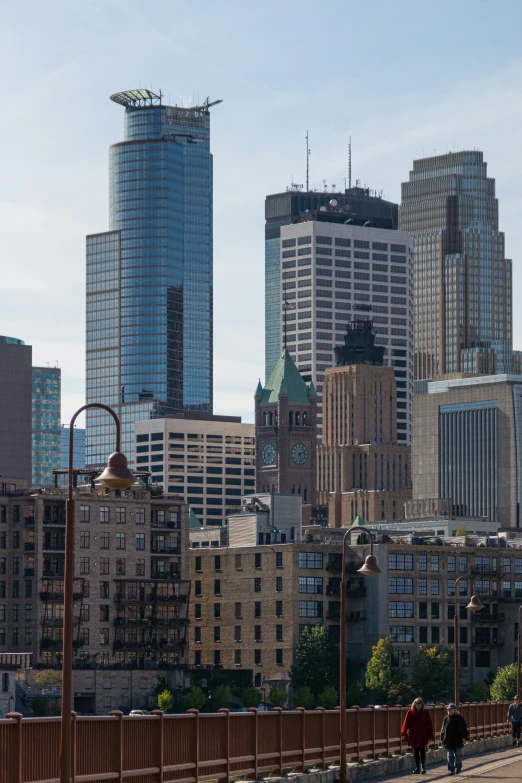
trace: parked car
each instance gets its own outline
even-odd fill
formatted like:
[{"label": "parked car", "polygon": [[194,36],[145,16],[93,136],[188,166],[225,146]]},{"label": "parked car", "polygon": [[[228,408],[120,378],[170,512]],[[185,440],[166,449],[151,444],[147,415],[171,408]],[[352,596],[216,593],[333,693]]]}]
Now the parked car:
[{"label": "parked car", "polygon": [[131,710],[129,714],[129,716],[139,717],[142,716],[146,716],[151,715],[151,712],[147,710],[142,710],[138,709],[136,710]]}]

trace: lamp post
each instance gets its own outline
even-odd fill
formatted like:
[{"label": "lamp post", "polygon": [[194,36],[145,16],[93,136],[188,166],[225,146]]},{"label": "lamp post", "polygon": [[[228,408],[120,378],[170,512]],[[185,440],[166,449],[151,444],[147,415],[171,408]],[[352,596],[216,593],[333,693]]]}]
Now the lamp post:
[{"label": "lamp post", "polygon": [[134,484],[136,480],[127,465],[127,459],[121,451],[121,426],[118,416],[109,406],[99,403],[89,403],[78,409],[71,419],[69,433],[68,478],[68,493],[66,505],[65,556],[64,579],[63,643],[62,664],[61,744],[60,749],[60,783],[70,783],[72,776],[72,718],[71,714],[72,696],[73,623],[74,542],[74,510],[75,504],[73,492],[73,459],[74,425],[79,414],[85,410],[95,408],[107,411],[114,419],[116,426],[116,451],[109,457],[107,466],[99,477],[100,481],[107,487],[113,489],[126,489]]},{"label": "lamp post", "polygon": [[454,702],[458,707],[459,703],[459,642],[459,614],[458,591],[458,583],[463,579],[470,579],[472,586],[472,596],[469,603],[466,608],[473,612],[481,611],[484,607],[478,595],[476,595],[476,588],[475,579],[466,575],[462,575],[455,580],[455,602],[454,625]]},{"label": "lamp post", "polygon": [[357,572],[369,576],[375,576],[381,573],[377,560],[373,552],[374,548],[374,540],[373,535],[366,527],[358,525],[352,525],[345,533],[343,537],[342,564],[342,575],[340,587],[341,594],[340,599],[340,680],[339,684],[340,692],[340,783],[347,783],[346,774],[347,770],[346,735],[347,728],[346,711],[346,576],[346,546],[350,539],[351,533],[355,530],[359,532],[363,531],[367,533],[370,540],[371,550],[363,565]]},{"label": "lamp post", "polygon": [[520,641],[520,612],[522,612],[522,606],[518,606],[518,630],[517,653],[517,695],[520,700],[520,646],[521,648]]}]

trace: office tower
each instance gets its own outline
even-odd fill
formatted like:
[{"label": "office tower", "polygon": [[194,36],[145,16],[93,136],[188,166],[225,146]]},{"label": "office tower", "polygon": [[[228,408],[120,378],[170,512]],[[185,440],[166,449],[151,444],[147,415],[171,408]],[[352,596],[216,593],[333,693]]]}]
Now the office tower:
[{"label": "office tower", "polygon": [[[76,427],[74,428],[73,451],[73,468],[85,468],[85,429]],[[61,429],[61,447],[60,468],[64,469],[68,469],[69,447],[69,437],[70,431],[68,425],[62,424]]]},{"label": "office tower", "polygon": [[[163,105],[160,97],[147,90],[133,90],[113,95],[112,100],[125,107],[125,140],[110,147],[109,190],[110,195],[109,232],[87,236],[87,345],[86,400],[110,404],[122,419],[122,447],[132,465],[134,460],[134,421],[187,410],[212,413],[212,256],[212,158],[210,152],[210,103],[188,109]],[[87,465],[102,465],[114,448],[114,428],[111,420],[105,412],[89,411],[86,418],[87,438]]]},{"label": "office tower", "polygon": [[317,417],[316,413],[317,395],[313,383],[306,385],[286,347],[263,388],[260,381],[255,394],[256,492],[270,492],[302,495],[303,503],[314,504],[316,495],[316,457]]},{"label": "office tower", "polygon": [[32,483],[34,487],[49,487],[54,485],[54,479],[52,471],[61,468],[61,371],[58,367],[33,367],[32,372]]},{"label": "office tower", "polygon": [[[281,227],[280,303],[283,327],[282,339],[291,354],[305,380],[314,382],[318,393],[318,433],[322,427],[321,395],[325,370],[334,364],[334,345],[343,342],[347,323],[356,320],[373,320],[377,344],[385,348],[383,363],[393,367],[397,383],[397,436],[399,442],[409,444],[411,436],[411,398],[413,381],[413,241],[407,233],[389,228],[359,225],[346,209],[335,203],[314,212],[301,214],[301,222]],[[285,298],[294,309],[283,311]],[[286,311],[286,331],[284,315]]]},{"label": "office tower", "polygon": [[32,347],[25,345],[24,341],[15,338],[0,336],[0,475],[5,478],[18,478],[31,482],[32,384]]},{"label": "office tower", "polygon": [[415,243],[415,379],[434,379],[441,375],[459,372],[486,374],[512,372],[512,261],[505,258],[505,239],[498,227],[498,201],[495,196],[495,180],[487,176],[487,166],[480,151],[462,151],[414,161],[409,181],[402,184],[401,229],[413,235]]},{"label": "office tower", "polygon": [[393,368],[383,365],[384,346],[376,346],[371,321],[355,321],[347,324],[344,346],[336,348],[336,367],[326,369],[323,390],[323,425],[322,440],[318,447],[318,485],[319,503],[329,506],[328,519],[331,527],[348,527],[358,515],[366,522],[403,519],[404,503],[411,498],[410,460],[410,446],[398,445],[396,409],[397,403],[396,383]]},{"label": "office tower", "polygon": [[317,211],[324,207],[328,209],[331,202],[336,202],[344,211],[346,219],[351,218],[358,226],[368,221],[374,226],[397,229],[398,225],[398,205],[384,200],[378,195],[371,195],[369,189],[357,187],[349,188],[342,193],[332,193],[310,191],[302,192],[298,186],[293,186],[282,193],[266,196],[265,204],[265,380],[269,377],[280,356],[282,346],[281,291],[281,227],[300,222],[303,214]]},{"label": "office tower", "polygon": [[510,375],[491,375],[427,383],[427,393],[414,395],[413,488],[413,501],[436,499],[451,499],[451,513],[461,517],[482,517],[498,523],[502,529],[519,527],[522,489],[522,376]]},{"label": "office tower", "polygon": [[223,416],[199,413],[182,413],[167,417],[135,423],[136,451],[136,469],[151,471],[151,483],[162,487],[165,493],[182,496],[201,525],[225,525],[227,514],[236,512],[241,504],[241,497],[254,491],[255,479],[254,424],[242,423],[240,417]]}]

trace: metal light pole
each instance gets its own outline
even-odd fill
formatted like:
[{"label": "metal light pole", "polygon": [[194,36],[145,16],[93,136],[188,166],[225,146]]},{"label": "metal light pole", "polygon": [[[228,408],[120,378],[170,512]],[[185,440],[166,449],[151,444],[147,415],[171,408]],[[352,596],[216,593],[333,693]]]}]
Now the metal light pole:
[{"label": "metal light pole", "polygon": [[454,625],[454,702],[458,707],[459,703],[459,668],[460,664],[459,659],[459,614],[458,591],[458,583],[463,579],[470,579],[472,586],[472,596],[469,603],[466,608],[471,611],[476,612],[482,610],[484,607],[478,595],[476,595],[476,588],[475,579],[466,575],[462,575],[455,580],[455,602]]},{"label": "metal light pole", "polygon": [[346,576],[346,546],[350,539],[351,533],[355,530],[359,532],[363,531],[367,533],[370,540],[371,550],[363,565],[357,572],[369,576],[376,576],[382,572],[373,553],[374,547],[374,536],[366,527],[358,525],[352,525],[346,532],[343,537],[342,564],[342,575],[340,587],[341,594],[340,599],[340,680],[339,684],[340,694],[340,783],[347,783],[347,762],[346,743],[347,739],[346,698]]},{"label": "metal light pole", "polygon": [[520,639],[520,613],[522,610],[522,606],[518,606],[518,633],[517,656],[517,695],[520,700]]},{"label": "metal light pole", "polygon": [[72,718],[71,714],[72,698],[73,623],[74,542],[74,509],[75,505],[73,491],[73,458],[74,424],[79,414],[85,410],[95,408],[107,411],[114,419],[116,426],[116,451],[110,455],[107,466],[98,479],[107,487],[113,489],[126,489],[134,484],[136,480],[127,465],[127,459],[121,451],[121,426],[117,415],[110,407],[100,403],[89,403],[78,409],[71,419],[69,435],[68,476],[68,492],[66,507],[64,590],[62,676],[61,735],[60,758],[60,783],[70,783],[72,776]]}]

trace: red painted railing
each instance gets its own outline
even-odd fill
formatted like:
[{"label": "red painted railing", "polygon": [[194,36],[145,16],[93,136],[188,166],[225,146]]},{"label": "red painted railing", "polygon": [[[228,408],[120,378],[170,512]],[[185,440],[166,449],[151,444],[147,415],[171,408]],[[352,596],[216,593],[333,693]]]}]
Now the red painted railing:
[{"label": "red painted railing", "polygon": [[[233,713],[223,710],[216,714],[201,714],[192,709],[186,715],[164,715],[158,711],[150,717],[125,717],[119,712],[112,712],[108,717],[73,717],[74,775],[76,783],[102,783],[108,781],[139,783],[195,783],[202,780],[221,780],[227,783],[231,777],[272,773],[278,775],[290,770],[300,771],[312,766],[319,768],[339,762],[339,712],[319,709],[310,712],[300,708],[286,713],[275,707],[270,713],[251,709],[245,713]],[[10,717],[0,720],[0,783],[59,783],[60,718],[23,718],[11,712]],[[393,707],[348,709],[348,756],[351,761],[405,753],[408,748],[399,733],[407,708]],[[471,740],[510,733],[510,725],[506,719],[508,702],[463,704],[460,709],[468,724]],[[438,743],[445,706],[429,706]]]}]

